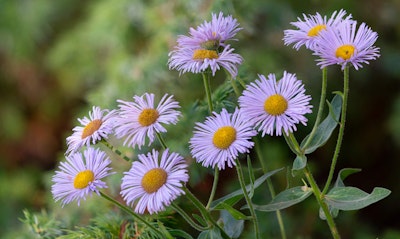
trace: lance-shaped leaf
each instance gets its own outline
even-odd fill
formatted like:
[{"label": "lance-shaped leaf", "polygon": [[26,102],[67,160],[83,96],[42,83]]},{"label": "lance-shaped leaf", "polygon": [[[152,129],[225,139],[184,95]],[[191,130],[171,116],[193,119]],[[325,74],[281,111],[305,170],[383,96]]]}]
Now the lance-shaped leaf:
[{"label": "lance-shaped leaf", "polygon": [[335,183],[335,186],[333,187],[344,187],[345,185],[343,181],[350,175],[361,171],[361,169],[355,168],[342,168],[338,174],[338,177]]},{"label": "lance-shaped leaf", "polygon": [[340,210],[357,210],[368,206],[388,196],[392,192],[389,190],[384,188],[378,187],[374,188],[373,191],[369,194],[360,189],[353,187],[334,187],[329,193],[325,195],[325,200],[327,204],[331,206]]},{"label": "lance-shaped leaf", "polygon": [[[265,205],[253,205],[254,209],[260,211],[264,211],[268,212],[273,211],[284,209],[291,206],[301,202],[311,195],[313,191],[309,188],[305,186],[296,186],[298,187],[291,188],[284,191],[275,196],[277,197],[272,199],[270,203]],[[247,205],[242,208],[248,208],[248,206]]]},{"label": "lance-shaped leaf", "polygon": [[306,143],[311,135],[306,136],[302,142],[300,146],[302,150],[304,150],[305,154],[309,154],[313,152],[318,148],[322,146],[327,142],[338,123],[341,110],[342,103],[342,99],[340,95],[335,95],[335,96],[329,105],[329,115],[319,124],[315,133],[306,147]]},{"label": "lance-shaped leaf", "polygon": [[[339,171],[337,179],[334,185],[334,188],[339,187],[345,187],[345,185],[343,181],[350,175],[361,171],[361,169],[353,168],[344,168]],[[328,205],[330,213],[334,218],[338,216],[339,212],[339,209],[335,208],[330,205]],[[319,214],[319,215],[322,220],[326,220],[326,216],[322,209],[320,207]]]},{"label": "lance-shaped leaf", "polygon": [[[226,209],[220,204],[223,202],[231,206],[235,205],[240,199],[244,197],[242,189],[239,189],[227,195],[212,202],[211,207],[212,210],[217,210]],[[255,189],[261,185],[265,180],[283,169],[284,168],[280,168],[267,173],[262,176],[256,180],[255,179],[254,185],[248,185],[247,184],[246,189],[249,193],[252,189]]]},{"label": "lance-shaped leaf", "polygon": [[219,205],[225,208],[223,209],[226,209],[221,211],[228,212],[229,212],[231,216],[232,217],[236,220],[242,220],[249,219],[249,217],[237,210],[230,205],[224,202],[223,202]]}]

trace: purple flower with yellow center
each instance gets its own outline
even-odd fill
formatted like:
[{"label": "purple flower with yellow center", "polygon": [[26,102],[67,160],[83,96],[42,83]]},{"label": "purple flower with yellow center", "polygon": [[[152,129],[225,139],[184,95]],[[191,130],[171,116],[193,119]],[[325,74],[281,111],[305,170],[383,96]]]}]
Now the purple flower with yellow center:
[{"label": "purple flower with yellow center", "polygon": [[213,168],[217,167],[221,170],[225,169],[225,166],[232,167],[236,165],[235,160],[239,155],[241,153],[247,153],[255,145],[250,139],[258,133],[253,128],[253,124],[243,117],[243,112],[236,108],[233,114],[228,113],[226,109],[222,109],[221,113],[213,112],[212,116],[207,117],[204,123],[196,123],[194,134],[190,141],[190,147],[192,156],[205,167],[211,166]]},{"label": "purple flower with yellow center", "polygon": [[55,201],[61,200],[63,206],[73,201],[77,201],[79,207],[80,201],[82,199],[86,200],[86,196],[90,195],[94,192],[99,194],[99,189],[108,187],[101,179],[112,174],[109,167],[111,162],[103,151],[89,147],[83,152],[83,156],[80,152],[72,154],[66,157],[66,162],[61,162],[59,169],[61,170],[56,172],[52,179],[53,183],[51,190]]},{"label": "purple flower with yellow center", "polygon": [[259,75],[259,79],[247,86],[239,98],[239,104],[246,121],[251,121],[262,135],[274,135],[274,131],[277,135],[281,135],[283,130],[288,136],[289,132],[297,131],[296,124],[301,123],[306,126],[307,119],[304,115],[311,112],[312,105],[309,104],[311,99],[311,97],[305,94],[304,86],[301,81],[296,78],[295,74],[292,74],[284,72],[282,79],[277,82],[274,74],[270,74],[267,80],[264,75]]},{"label": "purple flower with yellow center", "polygon": [[143,96],[133,96],[134,102],[129,102],[121,100],[117,100],[119,103],[119,117],[116,118],[115,135],[119,138],[125,138],[124,145],[134,147],[138,144],[139,149],[145,144],[146,136],[149,140],[149,145],[153,142],[157,133],[165,132],[167,131],[163,125],[176,124],[181,113],[175,109],[180,108],[178,102],[174,101],[172,95],[165,94],[157,106],[154,105],[154,94],[145,93]]},{"label": "purple flower with yellow center", "polygon": [[189,31],[190,36],[180,35],[177,40],[179,47],[200,48],[208,49],[212,49],[216,50],[220,47],[224,47],[226,46],[225,42],[229,40],[237,40],[233,38],[242,28],[239,28],[239,24],[236,19],[231,16],[224,17],[223,13],[221,12],[217,15],[212,12],[212,20],[209,22],[206,21],[195,29],[191,27]]},{"label": "purple flower with yellow center", "polygon": [[103,110],[99,107],[93,106],[93,110],[89,114],[89,118],[87,117],[78,120],[82,126],[77,126],[73,128],[74,133],[66,139],[68,147],[66,154],[69,154],[78,151],[82,147],[86,145],[94,144],[98,141],[103,139],[107,139],[109,134],[113,132],[114,123],[116,115],[116,110]]},{"label": "purple flower with yellow center", "polygon": [[216,71],[221,69],[221,67],[226,69],[230,73],[233,78],[235,78],[237,74],[237,66],[241,64],[243,60],[239,54],[233,53],[234,49],[227,45],[220,53],[216,50],[211,50],[202,48],[198,48],[182,47],[175,50],[169,53],[169,59],[168,64],[170,69],[175,69],[180,72],[180,74],[188,72],[197,73],[202,73],[208,70],[211,70],[213,76],[215,75]]},{"label": "purple flower with yellow center", "polygon": [[138,155],[138,161],[133,162],[130,170],[124,173],[125,175],[122,179],[121,190],[121,194],[128,205],[132,207],[135,206],[134,212],[142,214],[147,210],[151,214],[165,210],[165,207],[169,206],[175,199],[184,193],[182,188],[189,179],[187,168],[187,165],[183,157],[177,153],[169,153],[168,149],[163,152],[159,160],[159,152],[153,149],[151,153]]},{"label": "purple flower with yellow center", "polygon": [[361,24],[357,30],[357,22],[353,21],[346,21],[336,29],[323,32],[317,41],[317,46],[314,51],[314,54],[320,57],[318,64],[322,68],[327,66],[336,64],[341,65],[342,70],[349,64],[355,66],[353,67],[357,70],[362,67],[362,63],[369,64],[369,60],[374,60],[380,56],[379,52],[379,48],[374,46],[375,43],[378,37],[377,33],[373,31],[364,23]]},{"label": "purple flower with yellow center", "polygon": [[313,50],[315,46],[317,37],[320,33],[324,31],[328,28],[334,28],[338,26],[344,20],[351,20],[351,15],[345,17],[346,11],[342,9],[339,12],[335,11],[328,20],[326,16],[322,17],[318,12],[314,15],[308,15],[303,14],[304,20],[298,18],[298,22],[293,22],[290,24],[298,28],[297,30],[288,29],[284,31],[284,44],[287,45],[294,44],[294,49],[299,50],[301,46],[305,45],[309,49]]}]

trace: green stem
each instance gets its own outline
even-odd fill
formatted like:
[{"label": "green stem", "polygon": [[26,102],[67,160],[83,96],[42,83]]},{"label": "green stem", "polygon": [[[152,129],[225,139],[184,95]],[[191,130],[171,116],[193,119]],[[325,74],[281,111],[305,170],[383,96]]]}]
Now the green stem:
[{"label": "green stem", "polygon": [[104,139],[100,141],[102,142],[100,143],[102,143],[112,151],[119,156],[125,160],[129,162],[130,161],[132,160],[129,158],[120,151],[113,146],[107,141]]},{"label": "green stem", "polygon": [[293,133],[289,132],[289,134],[283,133],[285,139],[289,147],[292,151],[293,152],[297,155],[299,155],[303,154],[300,147],[298,142]]},{"label": "green stem", "polygon": [[137,220],[141,222],[151,229],[153,231],[156,233],[162,238],[164,237],[163,233],[161,232],[147,221],[145,220],[140,216],[135,213],[129,208],[128,207],[123,205],[116,200],[107,195],[100,191],[100,195],[104,198],[117,206],[121,209],[126,212],[132,216]]},{"label": "green stem", "polygon": [[244,81],[243,81],[238,75],[236,79],[245,90],[246,86],[246,85]]},{"label": "green stem", "polygon": [[339,127],[339,131],[336,145],[328,177],[327,181],[323,190],[323,194],[326,194],[330,186],[332,180],[336,165],[341,146],[343,139],[345,125],[346,117],[347,106],[349,87],[349,68],[347,65],[344,70],[344,80],[343,95],[343,99],[341,113],[341,117]]},{"label": "green stem", "polygon": [[226,233],[217,223],[211,216],[209,212],[205,207],[190,190],[185,187],[181,188],[184,190],[186,196],[198,209],[202,215],[204,219],[208,222],[208,225],[212,225],[216,227],[220,230],[221,233],[223,238],[227,239],[231,239],[230,238]]},{"label": "green stem", "polygon": [[240,95],[240,92],[237,86],[235,81],[232,77],[230,73],[225,69],[224,69],[226,74],[228,78],[231,83],[233,89],[237,97],[241,96]]},{"label": "green stem", "polygon": [[210,229],[210,226],[206,227],[201,226],[199,225],[191,219],[189,215],[181,208],[176,204],[173,202],[171,205],[171,207],[181,215],[193,228],[199,231],[204,231]]},{"label": "green stem", "polygon": [[156,132],[157,137],[159,141],[163,148],[163,149],[167,149],[167,145],[166,145],[165,141],[159,132]]},{"label": "green stem", "polygon": [[313,191],[313,193],[317,201],[325,215],[327,223],[330,229],[332,235],[334,239],[340,239],[340,236],[333,218],[329,210],[329,209],[328,205],[324,202],[324,197],[316,183],[316,182],[309,170],[308,166],[307,165],[304,169],[304,173]]},{"label": "green stem", "polygon": [[218,167],[215,167],[214,174],[214,178],[212,187],[209,198],[208,202],[206,206],[207,211],[209,209],[212,202],[215,196],[216,192],[219,179],[219,171]]},{"label": "green stem", "polygon": [[[336,226],[328,206],[324,200],[324,195],[321,191],[311,173],[309,169],[308,164],[303,170],[307,180],[309,183],[313,191],[313,193],[319,205],[323,211],[325,215],[327,223],[330,229],[332,235],[334,239],[339,239],[340,237]],[[299,146],[297,141],[291,133],[288,137],[285,134],[285,138],[289,144],[297,150],[299,149]],[[295,154],[298,156],[304,156],[304,153],[299,153]]]},{"label": "green stem", "polygon": [[209,113],[212,114],[213,110],[213,105],[212,101],[211,92],[210,81],[209,74],[203,73],[203,82],[205,90],[208,103],[209,109]]},{"label": "green stem", "polygon": [[[256,137],[254,141],[255,141],[255,149],[257,156],[257,157],[259,160],[264,174],[268,172],[268,168],[261,154],[260,147],[260,143],[257,137]],[[280,210],[277,210],[275,211],[279,226],[282,239],[287,239],[285,227],[283,220],[282,215]],[[271,195],[271,199],[275,198],[276,194],[275,191],[271,178],[267,178],[267,185]]]},{"label": "green stem", "polygon": [[327,67],[324,67],[322,70],[322,80],[321,93],[319,105],[317,114],[315,122],[311,132],[304,146],[303,145],[303,150],[305,150],[310,143],[316,132],[317,128],[321,122],[323,110],[325,104],[327,85]]},{"label": "green stem", "polygon": [[237,158],[236,161],[236,168],[240,185],[242,189],[244,196],[250,211],[251,215],[253,219],[254,228],[256,237],[254,238],[260,238],[260,234],[258,222],[258,219],[254,209],[253,206],[252,202],[249,196],[247,191],[246,186],[244,179],[244,177],[241,166],[240,162]]}]

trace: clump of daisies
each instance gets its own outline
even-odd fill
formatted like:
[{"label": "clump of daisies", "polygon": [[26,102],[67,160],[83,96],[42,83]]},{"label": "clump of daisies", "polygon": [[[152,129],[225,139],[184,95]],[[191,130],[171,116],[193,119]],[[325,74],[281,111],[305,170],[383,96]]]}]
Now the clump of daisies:
[{"label": "clump of daisies", "polygon": [[[289,188],[273,200],[273,210],[281,210],[314,194],[334,238],[339,238],[338,231],[333,221],[333,213],[336,204],[329,204],[329,188],[337,188],[331,182],[343,136],[345,123],[349,76],[348,71],[351,65],[357,70],[379,57],[379,48],[374,45],[379,35],[364,23],[358,24],[344,9],[334,12],[330,17],[319,14],[306,15],[291,24],[297,28],[284,31],[284,45],[292,45],[298,51],[303,45],[317,56],[317,64],[324,72],[329,65],[339,65],[344,72],[344,89],[340,94],[342,106],[331,102],[327,118],[321,123],[321,117],[325,102],[327,75],[323,74],[322,92],[316,119],[309,135],[300,144],[294,135],[300,125],[307,126],[308,116],[312,113],[311,96],[306,93],[306,85],[295,74],[284,71],[282,77],[271,72],[266,76],[261,74],[245,83],[236,77],[243,58],[230,46],[230,41],[237,41],[236,36],[242,29],[237,20],[230,15],[211,13],[211,21],[205,21],[195,28],[190,28],[188,35],[177,36],[177,45],[169,54],[168,66],[182,74],[187,72],[212,77],[222,68],[231,81],[236,97],[229,108],[215,109],[209,81],[204,80],[206,100],[209,107],[209,115],[199,122],[193,122],[193,127],[181,133],[191,135],[189,142],[185,142],[188,148],[187,155],[172,151],[163,136],[168,128],[178,124],[181,117],[191,117],[180,112],[180,103],[174,99],[173,95],[165,94],[157,102],[155,94],[134,95],[131,101],[117,100],[118,108],[110,110],[94,106],[87,117],[78,119],[80,125],[73,128],[73,133],[67,139],[66,161],[61,163],[52,179],[53,183],[51,190],[55,201],[61,201],[62,207],[76,200],[78,207],[81,201],[94,193],[103,197],[131,215],[146,228],[162,238],[167,230],[161,221],[153,222],[155,217],[146,216],[165,212],[168,208],[177,213],[204,237],[210,233],[227,238],[231,237],[222,225],[233,221],[215,218],[215,210],[226,209],[236,218],[245,218],[254,225],[255,238],[261,238],[256,211],[270,211],[271,204],[254,206],[252,199],[256,189],[270,176],[260,150],[260,143],[255,138],[283,136],[296,158],[293,164],[293,171],[304,171],[306,186]],[[340,124],[337,144],[325,188],[320,189],[308,170],[306,155],[324,144],[338,123]],[[107,194],[107,177],[115,173],[108,153],[122,154],[117,147],[108,142],[110,137],[120,140],[123,146],[137,153],[137,158],[121,157],[129,161],[129,166],[121,175],[120,200],[114,199]],[[214,181],[206,204],[202,202],[188,189],[190,166],[189,162],[201,164],[204,168],[214,168]],[[214,201],[218,186],[219,171],[236,168],[240,190]],[[193,204],[195,212],[186,212],[179,204],[178,199],[181,195]],[[252,166],[259,160],[263,173],[258,180]],[[248,172],[246,180],[240,162],[243,158],[247,159]],[[237,210],[233,207],[243,196],[246,205]],[[182,232],[173,229],[167,232],[178,236],[191,237]],[[236,80],[242,87],[241,91],[235,87]],[[110,149],[105,152],[99,142]],[[280,228],[285,228],[280,217]],[[158,139],[159,145],[153,144]],[[147,151],[142,153],[142,146]]]},{"label": "clump of daisies", "polygon": [[361,23],[357,30],[357,21],[353,20],[351,15],[346,15],[346,11],[342,9],[339,12],[335,11],[330,18],[322,17],[318,12],[314,15],[303,15],[304,20],[299,18],[297,22],[290,23],[299,29],[290,29],[284,31],[284,41],[285,45],[294,44],[294,48],[298,50],[303,44],[308,49],[312,50],[314,55],[320,57],[317,60],[321,68],[331,65],[339,64],[343,70],[347,65],[351,65],[357,70],[362,67],[361,63],[369,64],[369,61],[374,60],[380,56],[379,52],[379,48],[374,45],[378,37],[377,33],[371,30],[365,23]]},{"label": "clump of daisies", "polygon": [[230,73],[231,77],[236,78],[238,70],[237,69],[238,65],[242,64],[243,59],[240,55],[234,52],[234,50],[228,42],[232,40],[237,40],[233,38],[241,29],[236,19],[231,16],[224,16],[221,11],[218,16],[213,13],[211,22],[205,22],[195,29],[190,27],[189,36],[183,35],[179,36],[177,40],[177,45],[174,50],[169,53],[169,57],[168,64],[170,69],[175,69],[181,73],[191,72],[192,73],[203,73],[210,71],[214,77],[217,71],[223,68]]}]

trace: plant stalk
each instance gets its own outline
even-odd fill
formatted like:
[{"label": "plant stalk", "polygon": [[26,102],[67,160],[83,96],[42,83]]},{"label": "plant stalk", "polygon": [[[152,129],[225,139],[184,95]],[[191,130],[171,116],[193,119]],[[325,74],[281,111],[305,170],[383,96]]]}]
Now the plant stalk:
[{"label": "plant stalk", "polygon": [[330,168],[329,174],[324,188],[322,192],[324,194],[326,194],[330,186],[333,176],[338,158],[342,143],[344,134],[345,125],[346,117],[347,105],[349,89],[349,66],[346,66],[344,70],[344,80],[343,93],[343,97],[341,113],[341,117],[339,127],[339,131],[336,145]]},{"label": "plant stalk", "polygon": [[250,211],[253,221],[254,228],[255,232],[255,238],[258,239],[260,238],[260,232],[258,223],[258,219],[254,209],[253,206],[252,202],[249,196],[246,188],[246,184],[244,180],[244,177],[241,166],[240,162],[236,157],[236,168],[238,176],[238,179],[244,195],[245,199]]}]

